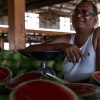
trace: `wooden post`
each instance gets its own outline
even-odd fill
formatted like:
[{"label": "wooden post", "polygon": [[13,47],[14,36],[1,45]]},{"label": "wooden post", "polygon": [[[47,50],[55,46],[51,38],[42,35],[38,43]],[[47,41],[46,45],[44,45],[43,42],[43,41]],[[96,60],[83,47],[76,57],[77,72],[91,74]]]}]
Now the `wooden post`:
[{"label": "wooden post", "polygon": [[1,49],[4,50],[4,46],[5,38],[1,37],[0,40],[0,51]]},{"label": "wooden post", "polygon": [[25,48],[26,43],[25,30],[25,16],[24,18],[25,10],[25,0],[8,0],[8,24],[9,26],[8,35],[9,49],[13,51],[16,51],[17,49],[21,49]]}]

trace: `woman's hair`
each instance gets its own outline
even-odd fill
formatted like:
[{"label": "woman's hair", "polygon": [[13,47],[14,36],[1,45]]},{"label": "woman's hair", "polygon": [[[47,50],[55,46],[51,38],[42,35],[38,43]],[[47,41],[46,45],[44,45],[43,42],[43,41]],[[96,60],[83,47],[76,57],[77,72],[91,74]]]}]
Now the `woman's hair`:
[{"label": "woman's hair", "polygon": [[93,12],[96,17],[98,15],[97,8],[93,2],[87,0],[83,0],[79,3],[85,2],[89,2],[92,6],[93,8]]}]

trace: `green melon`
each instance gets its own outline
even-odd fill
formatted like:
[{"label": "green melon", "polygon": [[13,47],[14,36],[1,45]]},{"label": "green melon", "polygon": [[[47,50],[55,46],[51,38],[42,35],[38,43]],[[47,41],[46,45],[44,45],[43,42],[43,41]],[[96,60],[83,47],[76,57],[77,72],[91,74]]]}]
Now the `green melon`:
[{"label": "green melon", "polygon": [[9,60],[22,60],[22,54],[16,51],[17,52],[13,52],[11,55],[10,53]]},{"label": "green melon", "polygon": [[53,68],[55,71],[62,71],[61,67],[62,69],[62,59],[57,59],[59,60],[55,60],[55,62]]},{"label": "green melon", "polygon": [[36,80],[33,80],[26,82],[23,83],[18,86],[14,89],[10,95],[10,100],[78,100],[78,96],[70,89],[69,88],[64,86],[60,84],[58,84],[52,81],[43,80],[39,80],[40,79]]},{"label": "green melon", "polygon": [[53,68],[55,61],[53,60],[48,60],[50,61],[46,61],[46,67],[48,67]]},{"label": "green melon", "polygon": [[2,60],[3,59],[1,55],[1,50],[0,52],[0,60]]},{"label": "green melon", "polygon": [[6,82],[6,86],[8,89],[12,89],[19,85],[20,84],[27,81],[35,79],[40,79],[45,76],[42,75],[44,74],[34,71],[30,72],[27,72],[15,77],[10,80]]},{"label": "green melon", "polygon": [[8,61],[9,60],[5,59],[3,60],[2,60],[1,64],[3,65],[1,66],[6,66],[6,65]]},{"label": "green melon", "polygon": [[[31,58],[30,58],[26,56],[22,55],[22,59],[25,60],[31,60]],[[32,60],[33,60],[34,59],[32,59]]]},{"label": "green melon", "polygon": [[22,60],[21,67],[24,68],[29,69],[27,68],[32,67],[33,60],[32,62],[32,60],[28,60],[26,61]]},{"label": "green melon", "polygon": [[[15,61],[11,60],[7,60],[3,62],[2,62],[4,65],[5,66],[11,69],[12,67],[12,63]],[[5,62],[5,64],[3,63]]]},{"label": "green melon", "polygon": [[2,60],[0,60],[0,66],[2,66]]},{"label": "green melon", "polygon": [[13,60],[12,67],[16,70],[21,68],[21,66],[20,66],[22,62],[21,60]]},{"label": "green melon", "polygon": [[42,62],[37,60],[34,60],[32,64],[33,68],[36,70],[40,68],[41,68],[41,66]]},{"label": "green melon", "polygon": [[9,50],[3,50],[1,51],[0,52],[0,58],[3,59],[8,59],[11,53],[12,55],[13,52]]}]

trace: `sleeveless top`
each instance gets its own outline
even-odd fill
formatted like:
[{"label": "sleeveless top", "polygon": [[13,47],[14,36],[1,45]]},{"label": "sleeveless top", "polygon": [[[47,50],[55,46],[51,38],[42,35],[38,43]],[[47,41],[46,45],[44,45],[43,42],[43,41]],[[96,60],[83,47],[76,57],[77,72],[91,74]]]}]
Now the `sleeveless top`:
[{"label": "sleeveless top", "polygon": [[[74,63],[68,61],[67,57],[66,56],[62,64],[62,72],[64,76],[64,79],[67,81],[71,82],[80,81],[90,77],[93,72],[96,71],[96,54],[94,50],[92,42],[93,34],[93,32],[89,37],[85,43],[80,49],[82,51],[82,55],[83,54],[85,59],[84,60],[80,59],[79,58],[79,62],[75,64],[72,64]],[[70,44],[73,44],[74,43],[74,39],[76,34],[72,34],[71,37]]]}]

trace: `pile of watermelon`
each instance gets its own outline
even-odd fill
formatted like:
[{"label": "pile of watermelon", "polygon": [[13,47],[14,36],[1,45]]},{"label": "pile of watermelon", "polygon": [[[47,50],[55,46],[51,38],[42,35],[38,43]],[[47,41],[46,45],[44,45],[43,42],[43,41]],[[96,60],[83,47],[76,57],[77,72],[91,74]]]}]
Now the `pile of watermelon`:
[{"label": "pile of watermelon", "polygon": [[[8,90],[9,90],[8,97],[7,94],[0,94],[0,100],[8,100],[9,97],[9,100],[99,100],[100,98],[100,90],[99,86],[91,84],[85,83],[70,83],[56,76],[52,75],[48,73],[45,74],[45,75],[37,71],[33,71],[24,73],[19,75],[12,78],[12,73],[8,68],[4,67],[1,66],[0,69],[0,83],[2,87],[2,83],[7,91]],[[1,86],[0,89],[1,91]]]},{"label": "pile of watermelon", "polygon": [[[4,50],[0,52],[0,62],[1,66],[0,67],[0,100],[99,100],[100,98],[100,76],[100,71],[96,72],[91,75],[91,83],[70,83],[64,80],[60,75],[61,73],[57,76],[52,75],[48,73],[44,74],[36,70],[41,67],[41,62],[39,62],[33,59],[25,57],[18,52],[13,52],[8,50]],[[51,67],[56,73],[57,75],[57,72],[61,72],[61,67],[62,61],[63,60],[59,59],[55,61],[49,61],[46,63],[48,67]],[[28,60],[28,62],[25,66],[25,61],[26,63]],[[35,66],[36,64],[36,68]]]},{"label": "pile of watermelon", "polygon": [[96,85],[91,84],[87,83],[70,83],[62,79],[52,75],[48,73],[44,74],[34,71],[30,72],[28,72],[15,77],[7,81],[5,87],[8,89],[12,90],[9,95],[10,100],[99,100],[100,98],[100,88]]}]

